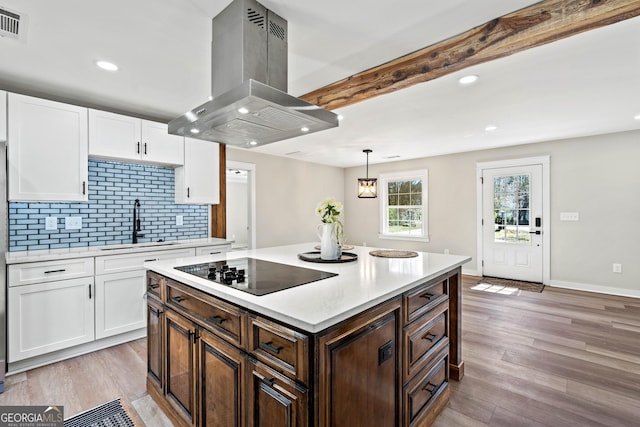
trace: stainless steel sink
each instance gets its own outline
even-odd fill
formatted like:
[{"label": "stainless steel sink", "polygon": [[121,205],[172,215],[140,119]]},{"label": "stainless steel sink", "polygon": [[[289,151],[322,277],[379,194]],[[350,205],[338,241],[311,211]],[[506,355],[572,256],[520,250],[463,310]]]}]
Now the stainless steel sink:
[{"label": "stainless steel sink", "polygon": [[138,248],[150,248],[168,246],[175,245],[180,242],[147,242],[145,243],[130,244],[118,245],[112,245],[100,248],[101,251],[110,251],[123,249]]}]

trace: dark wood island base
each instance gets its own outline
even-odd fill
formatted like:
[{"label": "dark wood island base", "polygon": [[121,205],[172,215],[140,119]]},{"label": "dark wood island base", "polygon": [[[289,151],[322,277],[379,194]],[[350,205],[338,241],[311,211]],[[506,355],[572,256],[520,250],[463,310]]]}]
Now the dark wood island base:
[{"label": "dark wood island base", "polygon": [[457,267],[435,278],[419,284],[407,291],[318,333],[309,333],[257,313],[151,271],[147,275],[148,301],[148,362],[147,391],[176,426],[264,427],[293,426],[351,427],[358,426],[430,426],[447,403],[450,395],[449,379],[460,380],[464,374],[464,364],[460,357],[460,304],[461,268]]}]

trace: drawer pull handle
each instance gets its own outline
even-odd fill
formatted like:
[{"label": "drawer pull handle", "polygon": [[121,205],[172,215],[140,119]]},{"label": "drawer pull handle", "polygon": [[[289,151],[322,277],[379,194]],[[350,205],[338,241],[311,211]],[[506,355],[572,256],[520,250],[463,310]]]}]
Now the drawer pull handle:
[{"label": "drawer pull handle", "polygon": [[432,332],[428,332],[421,338],[427,340],[431,342],[435,342],[434,341],[438,336],[431,333]]},{"label": "drawer pull handle", "polygon": [[263,377],[262,379],[261,377],[261,381],[270,387],[273,387],[275,380],[275,378],[268,379],[265,377]]},{"label": "drawer pull handle", "polygon": [[433,395],[435,391],[439,388],[439,386],[431,383],[430,382],[424,387],[423,388],[423,389]]},{"label": "drawer pull handle", "polygon": [[50,270],[43,272],[46,274],[55,273],[64,272],[67,270],[65,269],[59,269],[55,270]]},{"label": "drawer pull handle", "polygon": [[217,315],[209,318],[210,320],[219,325],[220,325],[224,322],[228,320],[228,319],[223,318]]},{"label": "drawer pull handle", "polygon": [[149,285],[148,288],[149,289],[151,290],[156,289],[159,287],[159,284],[151,284],[153,285]]},{"label": "drawer pull handle", "polygon": [[153,258],[155,259],[147,259],[143,261],[145,262],[149,262],[156,261],[160,260],[157,258]]},{"label": "drawer pull handle", "polygon": [[183,301],[184,301],[185,298],[181,296],[175,296],[177,297],[173,297],[172,300],[173,301],[177,303],[179,303]]},{"label": "drawer pull handle", "polygon": [[425,298],[429,300],[430,300],[435,296],[434,294],[426,293],[421,295],[420,294],[420,298]]},{"label": "drawer pull handle", "polygon": [[271,341],[267,342],[260,342],[260,347],[261,347],[273,353],[278,354],[279,354],[283,347],[277,347],[273,346]]},{"label": "drawer pull handle", "polygon": [[218,254],[222,253],[219,251],[217,252],[209,252],[209,254]]}]

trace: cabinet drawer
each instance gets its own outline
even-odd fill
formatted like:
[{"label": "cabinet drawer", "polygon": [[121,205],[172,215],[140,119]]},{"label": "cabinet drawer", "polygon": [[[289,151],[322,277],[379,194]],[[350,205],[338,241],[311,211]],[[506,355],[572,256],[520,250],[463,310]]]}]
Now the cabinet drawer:
[{"label": "cabinet drawer", "polygon": [[433,310],[403,329],[404,354],[405,362],[404,381],[408,380],[417,372],[429,363],[434,353],[438,352],[442,347],[447,345],[449,340],[448,326],[449,322],[448,302],[444,302]]},{"label": "cabinet drawer", "polygon": [[[430,414],[440,397],[446,398],[449,392],[448,387],[448,346],[440,352],[434,363],[429,365],[424,371],[424,375],[419,375],[404,388],[404,404],[406,421],[403,425],[422,425],[422,422],[418,423],[417,421],[434,414]],[[430,425],[428,422],[423,425]]]},{"label": "cabinet drawer", "polygon": [[180,249],[164,250],[114,255],[96,257],[96,275],[128,271],[139,269],[144,269],[144,262],[190,257],[194,255],[194,248]]},{"label": "cabinet drawer", "polygon": [[198,247],[195,248],[195,256],[208,255],[212,255],[224,253],[229,252],[231,248],[231,244],[225,244],[221,245],[210,246]]},{"label": "cabinet drawer", "polygon": [[175,309],[184,315],[191,318],[214,333],[230,342],[236,346],[243,347],[244,330],[243,325],[246,325],[246,315],[237,307],[217,299],[169,279],[166,279],[166,297],[167,305]]},{"label": "cabinet drawer", "polygon": [[56,261],[37,262],[20,264],[15,264],[9,265],[8,274],[9,286],[16,286],[47,282],[59,280],[94,276],[94,266],[93,257],[85,258],[68,259]]},{"label": "cabinet drawer", "polygon": [[163,285],[162,276],[152,272],[148,271],[147,273],[146,282],[147,293],[161,301],[163,300]]},{"label": "cabinet drawer", "polygon": [[307,364],[309,340],[307,336],[278,324],[252,315],[249,319],[249,344],[248,351],[259,360],[288,375],[308,385],[308,368]]},{"label": "cabinet drawer", "polygon": [[428,282],[424,285],[403,294],[404,322],[405,325],[409,323],[449,298],[449,292],[448,279],[446,275],[441,276]]}]

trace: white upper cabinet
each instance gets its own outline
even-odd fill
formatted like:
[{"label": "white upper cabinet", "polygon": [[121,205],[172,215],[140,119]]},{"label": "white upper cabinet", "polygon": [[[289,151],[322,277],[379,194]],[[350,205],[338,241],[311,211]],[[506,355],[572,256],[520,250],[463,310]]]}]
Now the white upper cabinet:
[{"label": "white upper cabinet", "polygon": [[7,137],[7,95],[5,91],[0,91],[0,142],[6,141]]},{"label": "white upper cabinet", "polygon": [[88,167],[87,108],[10,93],[8,97],[8,167],[9,201],[88,201]]},{"label": "white upper cabinet", "polygon": [[169,165],[183,165],[183,137],[169,134],[167,124],[150,121],[98,110],[90,109],[89,114],[89,155],[94,158]]},{"label": "white upper cabinet", "polygon": [[220,202],[219,183],[219,144],[212,142],[188,138],[185,138],[184,151],[184,166],[175,169],[175,192],[177,204],[217,204]]}]

